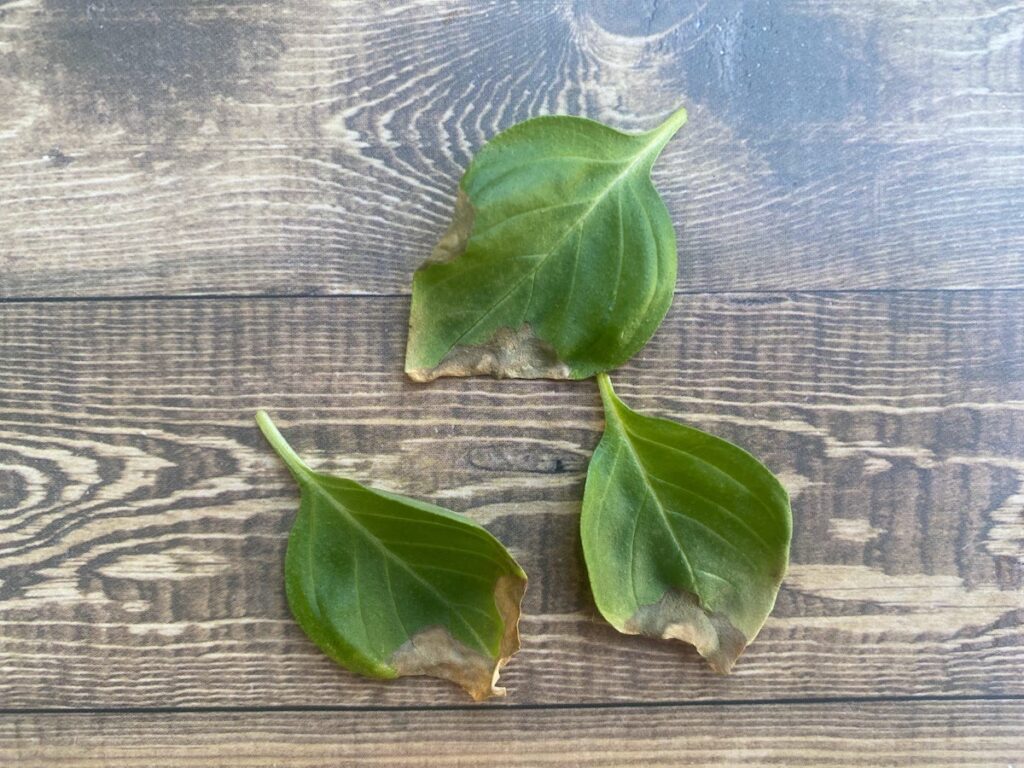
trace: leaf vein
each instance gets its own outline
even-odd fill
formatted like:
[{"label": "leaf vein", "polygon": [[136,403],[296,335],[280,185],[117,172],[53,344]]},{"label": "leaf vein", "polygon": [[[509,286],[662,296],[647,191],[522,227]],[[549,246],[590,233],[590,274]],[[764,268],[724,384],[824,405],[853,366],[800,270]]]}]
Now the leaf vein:
[{"label": "leaf vein", "polygon": [[643,442],[677,453],[690,457],[695,461],[712,469],[717,474],[725,478],[748,494],[753,501],[774,517],[776,513],[765,502],[761,500],[756,492],[727,470],[700,456],[691,452],[673,445],[641,435],[625,426],[625,432]]},{"label": "leaf vein", "polygon": [[[618,163],[625,166],[623,170],[614,176],[608,184],[603,187],[593,196],[593,200],[583,213],[573,221],[558,239],[526,273],[515,280],[510,288],[488,309],[452,342],[448,345],[447,354],[513,295],[526,280],[530,278],[555,254],[559,252],[572,233],[582,226],[615,188],[644,160],[649,159],[651,148],[657,145],[653,143],[646,146],[627,163]],[[471,232],[470,244],[477,236]]]},{"label": "leaf vein", "polygon": [[413,568],[400,558],[395,555],[381,540],[359,522],[357,518],[332,496],[324,491],[319,485],[313,483],[312,486],[320,496],[328,500],[331,506],[343,516],[349,519],[355,527],[359,529],[371,544],[375,546],[385,557],[390,558],[418,582],[443,605],[448,606],[450,614],[461,623],[478,642],[481,650],[488,652],[487,645],[480,637],[472,626],[460,615],[450,610],[451,601],[436,588],[416,572]]}]

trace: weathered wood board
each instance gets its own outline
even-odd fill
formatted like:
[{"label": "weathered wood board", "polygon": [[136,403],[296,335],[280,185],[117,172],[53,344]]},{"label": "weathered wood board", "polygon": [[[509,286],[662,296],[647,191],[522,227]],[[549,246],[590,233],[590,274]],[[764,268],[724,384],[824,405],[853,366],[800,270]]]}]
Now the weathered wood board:
[{"label": "weathered wood board", "polygon": [[[1024,5],[1014,0],[714,0],[0,0],[0,765],[481,765],[1016,765],[1024,761]],[[630,405],[705,427],[758,453],[792,490],[796,520],[792,569],[766,628],[729,677],[713,676],[691,649],[620,636],[595,616],[576,532],[584,471],[602,424],[594,382],[406,381],[401,372],[411,275],[447,224],[459,177],[475,151],[501,129],[536,114],[577,113],[629,130],[649,127],[682,102],[692,117],[653,173],[677,228],[681,253],[676,305],[657,337],[614,381]],[[282,550],[296,506],[296,489],[251,422],[256,407],[266,407],[312,463],[466,512],[507,542],[530,573],[522,651],[503,674],[510,698],[470,711],[456,687],[427,679],[367,682],[322,657],[289,618],[281,585]]]},{"label": "weathered wood board", "polygon": [[793,565],[772,618],[730,677],[714,676],[691,649],[618,635],[594,615],[579,554],[578,512],[587,458],[600,434],[601,414],[594,382],[514,382],[474,379],[413,386],[400,375],[408,299],[315,299],[9,304],[0,308],[0,505],[5,509],[0,554],[0,700],[10,707],[462,703],[461,691],[443,682],[412,679],[386,684],[356,678],[322,656],[289,618],[280,578],[284,544],[298,502],[294,485],[251,421],[257,407],[268,408],[296,447],[316,465],[465,511],[506,541],[533,579],[525,605],[523,651],[505,671],[513,704],[938,694],[1024,694],[1024,526],[1020,505],[1024,477],[1024,295],[982,290],[952,294],[685,297],[638,360],[615,376],[620,394],[636,407],[708,428],[753,450],[784,478],[794,497]]},{"label": "weathered wood board", "polygon": [[990,701],[957,703],[936,702],[661,707],[597,710],[544,710],[296,713],[156,714],[38,716],[27,714],[0,721],[0,761],[24,768],[50,768],[55,765],[106,768],[111,765],[152,768],[206,765],[233,768],[318,768],[326,764],[351,766],[472,767],[495,764],[517,768],[543,766],[620,768],[625,765],[664,767],[718,765],[759,767],[832,766],[1014,766],[1024,759],[1024,702]]},{"label": "weathered wood board", "polygon": [[198,294],[406,293],[411,273],[447,223],[459,176],[475,150],[504,126],[541,113],[572,113],[598,118],[625,129],[650,127],[681,102],[691,109],[691,121],[658,163],[655,175],[681,235],[680,289],[696,291],[864,288],[1024,287],[1024,5],[1004,0],[944,0],[940,11],[917,0],[764,1],[730,0],[507,2],[503,0],[202,0],[5,0],[0,12],[0,297]]}]

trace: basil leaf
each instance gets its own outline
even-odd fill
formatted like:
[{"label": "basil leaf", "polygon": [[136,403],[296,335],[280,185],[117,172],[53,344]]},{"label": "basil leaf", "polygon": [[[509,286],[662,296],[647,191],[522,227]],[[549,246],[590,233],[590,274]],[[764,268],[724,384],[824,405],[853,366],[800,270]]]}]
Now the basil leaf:
[{"label": "basil leaf", "polygon": [[503,131],[479,152],[462,179],[452,226],[414,277],[406,373],[417,382],[444,376],[493,375],[497,377],[579,379],[616,367],[634,355],[656,331],[671,303],[677,272],[676,238],[667,210],[650,179],[650,169],[664,146],[687,119],[682,108],[651,132],[632,135],[583,118],[560,116],[534,118]]},{"label": "basil leaf", "polygon": [[602,615],[620,632],[691,642],[716,672],[726,672],[757,634],[772,609],[787,566],[792,524],[788,494],[771,472],[748,453],[726,441],[696,429],[632,411],[616,397],[607,375],[598,376],[606,417],[606,428],[588,469],[581,521],[582,544],[594,598]]},{"label": "basil leaf", "polygon": [[307,635],[332,659],[354,672],[379,679],[406,675],[427,675],[455,681],[478,700],[506,692],[496,686],[499,670],[519,648],[518,619],[527,576],[505,548],[488,532],[465,517],[439,507],[366,487],[354,481],[312,471],[293,450],[262,410],[256,417],[262,432],[294,476],[302,492],[299,512],[289,537],[285,566],[287,598],[294,616]]}]

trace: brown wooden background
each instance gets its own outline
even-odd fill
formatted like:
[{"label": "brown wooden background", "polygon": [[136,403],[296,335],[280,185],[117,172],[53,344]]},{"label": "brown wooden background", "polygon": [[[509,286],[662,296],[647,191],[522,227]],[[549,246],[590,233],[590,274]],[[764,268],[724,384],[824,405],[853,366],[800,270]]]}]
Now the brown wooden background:
[{"label": "brown wooden background", "polygon": [[[0,0],[0,765],[569,765],[1024,765],[1024,6],[1015,0],[713,0],[536,0]],[[794,499],[793,565],[771,620],[730,677],[713,676],[691,649],[619,636],[595,616],[581,564],[576,523],[586,464],[602,425],[595,384],[450,380],[415,387],[401,375],[410,275],[446,225],[459,175],[475,149],[501,128],[539,113],[581,113],[627,129],[648,127],[681,102],[692,117],[654,170],[681,239],[679,291],[669,318],[648,347],[614,378],[630,404],[712,430],[754,451],[782,476]],[[509,698],[475,707],[452,685],[419,678],[384,684],[356,678],[323,658],[288,617],[280,573],[285,540],[296,506],[295,488],[251,421],[265,406],[311,463],[466,512],[507,542],[530,574],[522,651],[504,673]]]}]

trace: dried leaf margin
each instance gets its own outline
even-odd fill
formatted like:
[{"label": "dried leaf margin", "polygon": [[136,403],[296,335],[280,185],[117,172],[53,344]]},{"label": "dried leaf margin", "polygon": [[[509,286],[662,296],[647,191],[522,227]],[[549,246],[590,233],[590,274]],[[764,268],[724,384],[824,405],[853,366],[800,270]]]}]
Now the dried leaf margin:
[{"label": "dried leaf margin", "polygon": [[369,488],[351,480],[315,472],[298,456],[263,410],[255,417],[262,432],[296,479],[301,493],[299,511],[289,537],[285,566],[285,585],[289,605],[299,625],[324,653],[346,668],[369,677],[388,679],[406,675],[428,675],[454,681],[477,700],[506,694],[497,684],[500,670],[520,648],[518,624],[528,577],[504,546],[482,527],[455,512],[409,498]]},{"label": "dried leaf margin", "polygon": [[677,272],[676,238],[669,214],[649,177],[652,165],[670,139],[686,121],[686,111],[680,108],[654,130],[640,134],[625,134],[595,121],[569,116],[540,117],[520,123],[499,134],[479,152],[462,179],[453,223],[414,278],[405,372],[416,382],[444,376],[490,375],[495,377],[581,379],[618,366],[639,351],[661,323],[671,303]]},{"label": "dried leaf margin", "polygon": [[787,492],[773,474],[756,458],[733,444],[695,428],[634,412],[617,397],[606,374],[598,377],[606,418],[606,429],[588,468],[581,519],[581,535],[590,583],[599,612],[620,632],[691,642],[716,672],[728,672],[748,644],[755,638],[772,609],[787,568],[793,519]]}]

